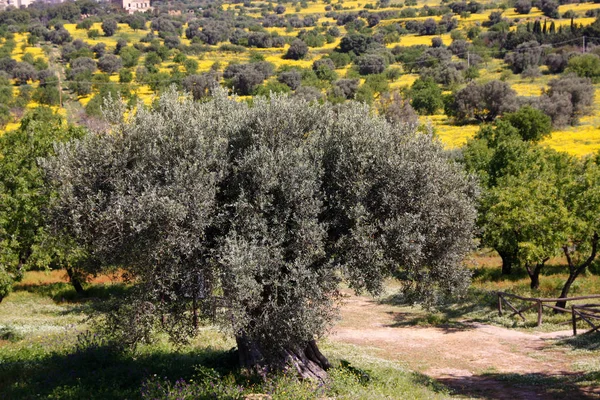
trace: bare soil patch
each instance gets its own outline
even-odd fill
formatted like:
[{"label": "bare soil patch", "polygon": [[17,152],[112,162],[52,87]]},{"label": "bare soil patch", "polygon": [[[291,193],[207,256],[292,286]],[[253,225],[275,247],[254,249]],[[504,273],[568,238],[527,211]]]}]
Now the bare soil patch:
[{"label": "bare soil patch", "polygon": [[573,370],[573,364],[581,355],[561,346],[554,346],[556,340],[572,336],[572,331],[528,333],[480,323],[465,321],[448,326],[425,327],[411,324],[414,315],[405,308],[381,304],[367,297],[350,296],[342,308],[342,319],[332,332],[331,340],[371,347],[382,357],[403,362],[411,369],[429,376],[447,385],[457,393],[476,398],[505,399],[583,399],[600,398],[600,389],[587,387],[582,388],[574,383],[584,380],[584,372]]}]

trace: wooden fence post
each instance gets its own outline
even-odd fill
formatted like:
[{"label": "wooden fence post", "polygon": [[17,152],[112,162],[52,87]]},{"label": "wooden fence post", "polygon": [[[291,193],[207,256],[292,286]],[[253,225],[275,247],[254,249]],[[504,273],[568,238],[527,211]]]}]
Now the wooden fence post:
[{"label": "wooden fence post", "polygon": [[537,325],[538,327],[541,326],[542,322],[542,318],[543,308],[542,302],[538,300],[537,302],[538,314]]},{"label": "wooden fence post", "polygon": [[571,307],[572,315],[573,333],[573,336],[576,336],[577,334],[576,319],[577,321],[576,315],[575,306],[573,306]]},{"label": "wooden fence post", "polygon": [[503,315],[502,304],[502,295],[501,293],[497,293],[498,299],[498,308],[499,316],[501,316]]}]

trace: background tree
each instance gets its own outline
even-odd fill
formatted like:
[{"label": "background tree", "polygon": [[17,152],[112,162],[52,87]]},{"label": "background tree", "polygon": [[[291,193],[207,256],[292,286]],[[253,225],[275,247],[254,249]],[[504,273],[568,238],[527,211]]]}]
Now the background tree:
[{"label": "background tree", "polygon": [[439,296],[458,293],[467,287],[470,275],[460,262],[471,248],[475,211],[472,199],[475,186],[434,140],[403,125],[390,125],[384,119],[372,116],[368,108],[356,103],[339,106],[313,104],[275,95],[270,100],[255,98],[252,108],[219,91],[210,102],[193,102],[174,93],[165,94],[151,110],[139,109],[125,120],[123,107],[115,102],[107,110],[112,134],[91,134],[80,141],[59,147],[57,157],[45,161],[48,177],[58,192],[52,215],[58,231],[72,236],[103,265],[120,265],[135,281],[130,297],[108,316],[126,344],[142,340],[155,330],[165,330],[176,340],[194,333],[199,318],[211,316],[236,337],[240,361],[243,367],[278,369],[291,364],[301,376],[324,379],[328,363],[313,340],[324,333],[333,318],[339,280],[343,276],[353,288],[379,294],[384,278],[392,274],[402,277],[405,292],[424,302],[434,302]]},{"label": "background tree", "polygon": [[454,93],[450,99],[446,102],[445,109],[447,115],[455,117],[459,121],[465,121],[473,119],[483,122],[492,122],[495,118],[504,113],[517,110],[516,93],[508,83],[500,81],[492,81],[481,84],[471,82],[464,88]]},{"label": "background tree", "polygon": [[101,27],[104,33],[107,37],[113,36],[116,32],[118,28],[117,22],[113,19],[107,19],[102,22]]},{"label": "background tree", "polygon": [[299,39],[295,39],[291,44],[286,53],[285,58],[289,59],[298,60],[303,59],[308,53],[308,47],[305,42]]},{"label": "background tree", "polygon": [[101,71],[109,74],[113,74],[123,67],[123,63],[119,57],[112,54],[107,54],[103,56],[98,60],[98,67]]},{"label": "background tree", "polygon": [[[567,260],[569,275],[563,286],[559,298],[567,298],[574,281],[596,260],[600,238],[600,167],[598,163],[598,158],[589,157],[578,162],[571,173],[572,181],[566,180],[568,186],[565,189],[565,204],[570,212],[571,224],[568,233],[568,240],[563,244],[561,249]],[[559,301],[555,306],[565,308],[567,302]]]},{"label": "background tree", "polygon": [[210,96],[212,90],[219,86],[219,75],[215,72],[208,72],[198,75],[191,75],[186,77],[183,81],[183,88],[190,93],[191,93],[194,100],[199,100],[204,99]]},{"label": "background tree", "polygon": [[523,141],[538,142],[547,137],[551,134],[552,126],[552,121],[550,117],[546,115],[541,111],[528,106],[524,106],[514,113],[508,113],[503,116],[502,120],[506,121],[511,125],[516,128]]},{"label": "background tree", "polygon": [[[42,175],[37,163],[38,158],[54,155],[53,143],[65,141],[82,136],[83,129],[64,126],[62,118],[47,108],[37,108],[22,119],[19,129],[7,132],[0,136],[0,302],[8,293],[13,283],[21,278],[24,271],[33,264],[39,267],[50,267],[58,265],[58,260],[65,261],[69,252],[62,252],[47,243],[50,239],[44,232],[43,208],[48,204],[50,193],[45,189]],[[75,280],[74,284],[80,284]]]},{"label": "background tree", "polygon": [[413,84],[409,92],[409,96],[411,99],[411,105],[416,111],[424,115],[434,115],[443,105],[442,92],[438,85],[430,78],[428,79],[422,79],[418,78]]},{"label": "background tree", "polygon": [[375,54],[367,54],[358,58],[357,62],[358,70],[361,75],[378,74],[382,73],[386,69],[386,64],[385,60],[382,56]]}]

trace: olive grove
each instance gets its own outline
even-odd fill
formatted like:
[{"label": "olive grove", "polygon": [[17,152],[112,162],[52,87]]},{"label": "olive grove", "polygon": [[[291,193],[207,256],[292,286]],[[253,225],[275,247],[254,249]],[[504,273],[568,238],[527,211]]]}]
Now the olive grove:
[{"label": "olive grove", "polygon": [[97,261],[107,267],[120,266],[132,281],[129,297],[114,304],[107,324],[124,344],[148,340],[155,331],[166,331],[174,341],[182,341],[194,334],[202,320],[211,319],[236,338],[241,366],[255,371],[266,372],[292,366],[301,377],[324,379],[329,365],[314,341],[325,333],[336,316],[339,282],[346,281],[354,290],[381,293],[384,278],[394,276],[402,280],[404,293],[416,301],[430,303],[465,290],[471,274],[460,264],[472,247],[477,186],[430,135],[415,132],[414,125],[392,124],[370,113],[368,106],[357,103],[339,105],[319,104],[272,94],[271,99],[255,98],[252,107],[217,90],[211,101],[195,102],[169,91],[150,109],[142,107],[128,114],[119,100],[104,105],[109,128],[56,148],[56,156],[43,161],[48,180],[57,192],[49,213],[56,233],[72,237]]}]

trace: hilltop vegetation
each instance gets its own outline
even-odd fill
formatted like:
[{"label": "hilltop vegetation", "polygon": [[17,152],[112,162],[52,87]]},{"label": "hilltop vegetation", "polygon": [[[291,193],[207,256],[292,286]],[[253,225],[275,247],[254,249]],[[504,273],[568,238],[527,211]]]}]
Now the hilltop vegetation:
[{"label": "hilltop vegetation", "polygon": [[[431,123],[448,147],[460,146],[477,131],[479,121],[491,122],[496,114],[481,119],[471,106],[456,113],[452,98],[470,82],[503,81],[512,89],[499,111],[512,111],[526,103],[552,116],[553,130],[543,143],[579,156],[596,151],[600,144],[598,111],[593,86],[600,76],[600,61],[595,46],[600,40],[597,6],[589,3],[563,4],[550,1],[484,2],[378,2],[367,0],[360,4],[356,1],[248,2],[232,3],[210,2],[155,4],[153,13],[126,15],[109,5],[80,1],[53,6],[38,5],[22,10],[7,10],[0,14],[2,88],[4,98],[0,121],[7,130],[15,127],[24,110],[42,104],[60,108],[70,120],[89,125],[97,124],[103,97],[120,95],[132,105],[141,100],[146,103],[171,85],[193,92],[196,98],[204,97],[217,82],[243,97],[281,91],[316,101],[342,102],[352,98],[367,103],[392,120],[397,112],[414,117],[417,111],[420,123]],[[588,90],[580,103],[570,104],[572,93],[551,91],[550,84],[569,72],[589,81],[581,81]],[[430,80],[443,92],[431,91]]]}]

